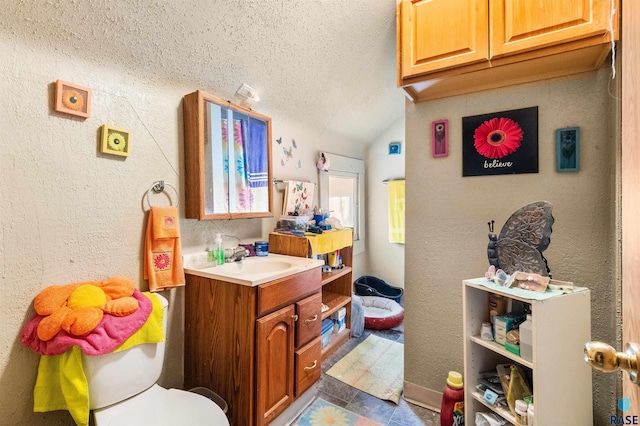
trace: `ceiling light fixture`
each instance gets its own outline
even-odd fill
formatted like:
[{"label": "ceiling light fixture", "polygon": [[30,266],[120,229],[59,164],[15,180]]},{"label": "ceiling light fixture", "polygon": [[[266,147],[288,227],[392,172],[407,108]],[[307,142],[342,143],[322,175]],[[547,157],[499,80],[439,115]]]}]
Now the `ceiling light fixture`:
[{"label": "ceiling light fixture", "polygon": [[236,96],[241,99],[241,103],[249,105],[253,102],[259,102],[260,98],[256,90],[244,83],[236,90]]}]

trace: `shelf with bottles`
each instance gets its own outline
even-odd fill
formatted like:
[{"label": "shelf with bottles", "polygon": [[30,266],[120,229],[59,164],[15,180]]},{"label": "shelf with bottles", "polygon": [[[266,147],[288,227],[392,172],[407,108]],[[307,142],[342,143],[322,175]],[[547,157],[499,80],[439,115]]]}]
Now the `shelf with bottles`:
[{"label": "shelf with bottles", "polygon": [[[515,364],[521,367],[532,391],[535,408],[535,425],[560,424],[592,424],[592,391],[590,367],[583,360],[583,344],[591,339],[590,290],[557,295],[541,300],[536,300],[537,295],[529,295],[525,292],[514,289],[502,289],[483,284],[483,279],[463,280],[464,373],[466,393],[465,398],[465,423],[474,424],[476,411],[492,411],[515,425],[515,417],[510,410],[494,406],[486,402],[481,391],[477,387],[480,374],[491,371],[501,364]],[[489,301],[492,295],[500,295],[506,297],[507,312],[514,309],[522,314],[532,312],[532,360],[528,361],[517,354],[509,351],[500,343],[480,338],[482,324],[490,321]],[[575,410],[566,410],[566,406],[574,406]]]}]

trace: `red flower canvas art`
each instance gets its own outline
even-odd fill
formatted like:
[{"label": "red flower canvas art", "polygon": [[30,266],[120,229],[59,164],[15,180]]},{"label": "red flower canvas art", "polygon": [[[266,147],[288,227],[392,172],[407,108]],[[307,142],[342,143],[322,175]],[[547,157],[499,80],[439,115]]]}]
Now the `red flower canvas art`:
[{"label": "red flower canvas art", "polygon": [[520,109],[467,117],[463,117],[463,176],[474,176],[527,173],[538,173],[538,106]]},{"label": "red flower canvas art", "polygon": [[508,118],[500,117],[486,121],[476,128],[474,135],[474,145],[479,154],[492,159],[504,157],[514,152],[520,147],[523,136],[522,130],[516,122]]}]

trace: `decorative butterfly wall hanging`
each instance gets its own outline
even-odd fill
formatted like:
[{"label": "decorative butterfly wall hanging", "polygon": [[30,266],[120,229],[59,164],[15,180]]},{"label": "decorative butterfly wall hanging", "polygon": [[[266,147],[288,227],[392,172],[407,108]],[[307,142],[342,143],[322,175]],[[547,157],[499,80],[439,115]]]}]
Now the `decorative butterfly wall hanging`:
[{"label": "decorative butterfly wall hanging", "polygon": [[285,156],[286,161],[293,158],[293,149],[291,146],[287,151],[287,149],[283,147],[283,152]]},{"label": "decorative butterfly wall hanging", "polygon": [[489,241],[487,252],[490,265],[494,265],[496,269],[501,269],[508,274],[512,274],[516,271],[534,273],[547,277],[551,277],[547,262],[542,253],[549,245],[554,219],[552,215],[552,205],[546,201],[538,201],[524,206],[513,213],[502,228],[498,237],[493,230],[494,220],[488,222],[489,228]]}]

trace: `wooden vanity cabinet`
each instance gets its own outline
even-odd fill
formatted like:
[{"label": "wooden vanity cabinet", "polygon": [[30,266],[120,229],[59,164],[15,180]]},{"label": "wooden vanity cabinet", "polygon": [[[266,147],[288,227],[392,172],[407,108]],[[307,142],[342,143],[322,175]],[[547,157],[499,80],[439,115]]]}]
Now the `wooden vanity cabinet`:
[{"label": "wooden vanity cabinet", "polygon": [[[397,11],[397,39],[398,83],[414,101],[422,101],[594,70],[601,66],[610,50],[612,38],[617,41],[619,12],[615,15],[610,29],[611,0],[400,0]],[[615,8],[619,11],[619,0],[615,0]]]},{"label": "wooden vanity cabinet", "polygon": [[275,419],[299,396],[321,377],[321,343],[319,326],[321,315],[321,267],[316,267],[307,271],[252,287],[187,274],[185,293],[185,385],[187,389],[202,386],[211,389],[227,401],[229,409],[227,414],[232,425],[266,425]]}]

